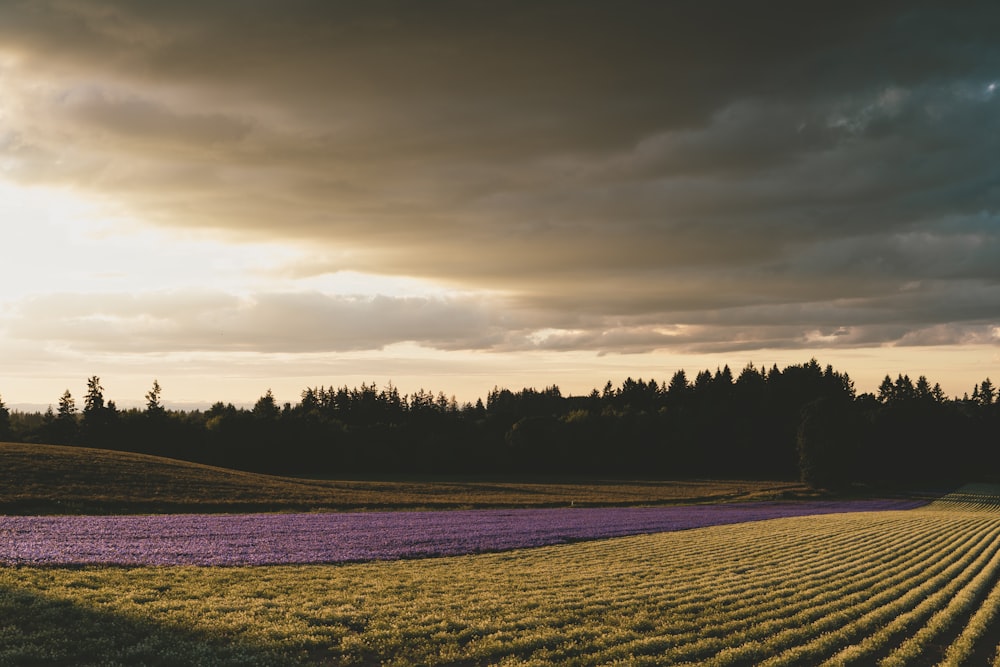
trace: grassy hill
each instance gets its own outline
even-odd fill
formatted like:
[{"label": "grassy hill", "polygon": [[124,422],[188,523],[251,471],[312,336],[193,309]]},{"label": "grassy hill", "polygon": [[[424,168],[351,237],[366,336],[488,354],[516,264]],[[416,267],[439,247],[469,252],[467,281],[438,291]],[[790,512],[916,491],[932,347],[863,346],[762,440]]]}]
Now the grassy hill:
[{"label": "grassy hill", "polygon": [[79,447],[31,444],[0,443],[0,514],[158,513],[165,512],[216,512],[471,508],[476,507],[535,507],[581,505],[634,505],[749,500],[810,495],[809,491],[799,484],[767,481],[699,480],[673,481],[568,480],[495,481],[491,480],[312,480],[256,474],[140,454]]}]

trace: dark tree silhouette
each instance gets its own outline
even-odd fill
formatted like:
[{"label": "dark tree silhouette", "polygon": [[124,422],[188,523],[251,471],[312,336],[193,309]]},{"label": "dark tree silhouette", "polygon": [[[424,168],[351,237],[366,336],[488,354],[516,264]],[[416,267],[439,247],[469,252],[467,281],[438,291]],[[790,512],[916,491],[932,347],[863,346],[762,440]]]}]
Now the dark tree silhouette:
[{"label": "dark tree silhouette", "polygon": [[161,387],[155,378],[152,387],[145,395],[146,403],[146,411],[149,416],[163,414],[164,410],[161,401]]},{"label": "dark tree silhouette", "polygon": [[812,487],[823,488],[839,488],[852,481],[856,464],[857,422],[851,403],[844,397],[820,397],[803,408],[802,420],[797,433],[797,447],[801,480]]},{"label": "dark tree silhouette", "polygon": [[985,378],[979,386],[978,392],[979,396],[979,401],[982,406],[987,407],[994,403],[996,396],[995,390],[989,378]]},{"label": "dark tree silhouette", "polygon": [[5,441],[11,438],[13,433],[11,425],[10,412],[0,395],[0,441]]},{"label": "dark tree silhouette", "polygon": [[116,429],[119,416],[117,409],[113,402],[105,403],[104,390],[100,383],[100,378],[95,375],[87,379],[87,392],[85,397],[82,423],[80,429],[80,441],[85,445],[112,448],[118,448],[119,444]]},{"label": "dark tree silhouette", "polygon": [[67,388],[59,399],[57,412],[54,418],[50,423],[50,431],[53,442],[57,444],[72,444],[76,441],[78,429],[78,418],[75,400]]},{"label": "dark tree silhouette", "polygon": [[275,420],[280,414],[280,410],[270,389],[268,389],[264,395],[258,399],[253,408],[253,413],[256,418],[263,420]]},{"label": "dark tree silhouette", "polygon": [[[9,439],[127,449],[224,466],[269,472],[333,475],[443,473],[618,475],[677,478],[698,475],[802,479],[819,486],[836,486],[851,482],[896,482],[961,479],[1000,471],[1000,447],[996,447],[1000,410],[990,379],[975,385],[972,398],[950,400],[924,376],[886,376],[876,394],[857,395],[850,377],[812,359],[805,363],[763,371],[748,363],[735,379],[728,366],[698,372],[692,384],[684,370],[675,371],[669,382],[628,378],[618,387],[609,382],[583,396],[564,396],[558,387],[511,389],[495,387],[484,400],[460,405],[448,394],[421,389],[403,397],[393,385],[323,386],[302,390],[300,403],[279,405],[269,389],[250,409],[219,402],[204,412],[164,410],[158,381],[146,395],[145,409],[118,410],[105,396],[98,377],[89,378],[82,420],[68,389],[60,399],[58,414],[49,409],[45,414],[7,416]],[[4,406],[0,400],[0,429],[4,428]]]}]

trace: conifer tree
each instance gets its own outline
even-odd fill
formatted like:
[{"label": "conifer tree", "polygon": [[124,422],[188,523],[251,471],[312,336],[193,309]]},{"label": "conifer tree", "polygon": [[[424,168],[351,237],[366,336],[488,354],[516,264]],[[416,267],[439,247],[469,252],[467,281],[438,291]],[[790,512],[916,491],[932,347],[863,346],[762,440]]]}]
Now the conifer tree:
[{"label": "conifer tree", "polygon": [[9,410],[3,401],[2,396],[0,396],[0,440],[8,440],[11,436],[12,432],[11,427],[10,414]]}]

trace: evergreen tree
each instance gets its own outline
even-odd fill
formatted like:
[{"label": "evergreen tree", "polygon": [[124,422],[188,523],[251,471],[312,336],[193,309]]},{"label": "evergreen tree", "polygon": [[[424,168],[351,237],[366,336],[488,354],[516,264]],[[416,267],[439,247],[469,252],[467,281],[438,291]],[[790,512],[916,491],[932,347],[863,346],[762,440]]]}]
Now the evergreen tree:
[{"label": "evergreen tree", "polygon": [[163,413],[164,409],[160,400],[161,392],[161,388],[157,380],[155,378],[152,387],[145,395],[146,401],[146,411],[148,415],[158,415]]},{"label": "evergreen tree", "polygon": [[117,408],[109,409],[105,402],[104,395],[104,389],[100,383],[100,378],[95,375],[87,379],[87,391],[85,398],[82,424],[81,429],[81,441],[87,445],[101,447],[113,448],[111,428],[111,424],[117,417]]},{"label": "evergreen tree", "polygon": [[76,441],[78,429],[78,418],[75,400],[67,388],[59,399],[56,416],[52,423],[51,436],[53,441],[57,444],[72,444]]},{"label": "evergreen tree", "polygon": [[980,404],[987,407],[993,404],[996,397],[996,391],[988,377],[979,385],[978,395]]},{"label": "evergreen tree", "polygon": [[893,396],[894,400],[904,402],[912,400],[916,395],[916,391],[910,377],[907,375],[899,374],[894,384],[894,391]]},{"label": "evergreen tree", "polygon": [[280,414],[280,409],[276,402],[271,389],[268,389],[264,395],[258,399],[253,408],[253,415],[259,419],[272,420],[276,419]]},{"label": "evergreen tree", "polygon": [[915,395],[918,400],[924,401],[933,400],[933,393],[926,375],[920,375],[915,386]]},{"label": "evergreen tree", "polygon": [[68,389],[66,389],[60,398],[58,404],[57,419],[71,419],[76,420],[76,407],[75,400]]},{"label": "evergreen tree", "polygon": [[698,393],[703,395],[706,390],[711,386],[713,377],[711,373],[707,368],[697,374],[694,383],[694,388]]},{"label": "evergreen tree", "polygon": [[690,387],[685,371],[682,368],[674,373],[668,385],[667,391],[668,395],[680,397],[687,392]]},{"label": "evergreen tree", "polygon": [[2,396],[0,396],[0,441],[2,441],[10,439],[12,434],[10,415],[9,410],[3,401]]},{"label": "evergreen tree", "polygon": [[895,396],[895,387],[889,375],[887,374],[882,381],[879,387],[877,396],[880,403],[886,404],[892,402]]},{"label": "evergreen tree", "polygon": [[103,388],[100,384],[100,379],[96,376],[92,376],[87,381],[87,393],[85,397],[84,412],[85,419],[89,416],[98,415],[105,407],[105,403],[103,393]]},{"label": "evergreen tree", "polygon": [[766,378],[764,374],[756,369],[751,361],[745,366],[736,380],[736,384],[744,388],[750,387],[757,389],[764,387],[766,383]]}]

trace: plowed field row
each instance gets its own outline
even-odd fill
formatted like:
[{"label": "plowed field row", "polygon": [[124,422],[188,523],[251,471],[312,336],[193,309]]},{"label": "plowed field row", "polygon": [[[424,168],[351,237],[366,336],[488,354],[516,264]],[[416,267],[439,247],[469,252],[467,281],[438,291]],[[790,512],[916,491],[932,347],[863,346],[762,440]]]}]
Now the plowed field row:
[{"label": "plowed field row", "polygon": [[997,489],[981,486],[922,509],[800,517],[469,556],[343,565],[243,567],[0,568],[0,664],[22,664],[69,656],[77,664],[157,664],[162,651],[184,664],[322,664],[621,665],[931,665],[995,664],[1000,633],[1000,514],[991,501]]}]

